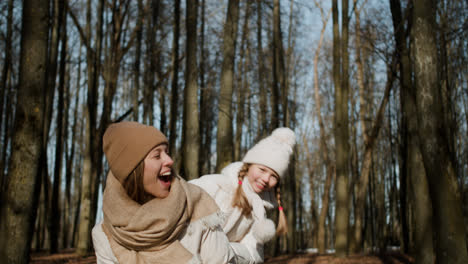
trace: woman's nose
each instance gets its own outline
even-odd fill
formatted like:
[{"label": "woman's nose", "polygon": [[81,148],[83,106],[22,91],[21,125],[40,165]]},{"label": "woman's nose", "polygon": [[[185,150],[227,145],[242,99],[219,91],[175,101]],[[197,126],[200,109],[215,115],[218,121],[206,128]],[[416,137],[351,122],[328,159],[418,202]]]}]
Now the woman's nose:
[{"label": "woman's nose", "polygon": [[171,166],[173,165],[173,161],[171,157],[167,154],[165,152],[164,157],[164,165],[167,166]]}]

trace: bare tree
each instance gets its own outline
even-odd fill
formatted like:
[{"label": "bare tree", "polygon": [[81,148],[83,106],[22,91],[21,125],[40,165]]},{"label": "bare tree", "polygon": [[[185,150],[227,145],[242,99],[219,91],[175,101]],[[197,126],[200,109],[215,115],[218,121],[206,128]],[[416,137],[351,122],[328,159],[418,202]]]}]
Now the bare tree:
[{"label": "bare tree", "polygon": [[169,139],[170,153],[176,154],[177,125],[178,117],[178,95],[179,93],[178,88],[179,56],[179,46],[180,24],[180,0],[176,0],[174,3],[174,18],[173,39],[171,61],[172,65],[171,78],[171,106],[169,128]]},{"label": "bare tree", "polygon": [[335,186],[336,190],[336,211],[335,215],[336,235],[335,248],[337,257],[343,257],[347,255],[348,245],[349,204],[348,183],[348,158],[349,154],[348,133],[348,70],[349,59],[347,50],[348,42],[348,24],[349,20],[348,13],[348,0],[342,0],[342,31],[340,36],[338,20],[338,9],[337,0],[333,0],[332,5],[333,29],[333,79],[335,90],[335,106],[334,129],[336,149],[336,182]]},{"label": "bare tree", "polygon": [[32,238],[40,185],[38,170],[43,136],[44,114],[44,99],[42,91],[47,87],[46,74],[48,35],[48,15],[49,1],[41,0],[36,1],[24,0],[23,5],[21,43],[18,95],[15,123],[15,133],[12,139],[12,154],[8,174],[7,188],[2,198],[0,217],[0,258],[8,263],[29,263],[30,246]]},{"label": "bare tree", "polygon": [[319,87],[318,64],[320,52],[323,42],[326,26],[331,13],[330,11],[325,15],[324,11],[317,1],[315,1],[316,6],[320,9],[322,22],[322,27],[318,44],[314,57],[314,85],[315,107],[320,130],[320,151],[322,154],[322,160],[324,161],[326,170],[326,179],[324,189],[322,196],[322,205],[319,217],[317,233],[317,240],[319,252],[321,254],[325,253],[326,246],[325,233],[325,226],[326,216],[328,215],[329,201],[329,193],[330,191],[332,178],[335,171],[330,155],[330,150],[328,145],[324,122],[321,113],[321,99]]},{"label": "bare tree", "polygon": [[221,72],[221,85],[219,101],[219,106],[217,132],[217,156],[216,171],[219,171],[233,160],[234,149],[233,144],[233,131],[232,122],[233,118],[232,113],[232,105],[234,78],[234,70],[236,43],[238,27],[239,9],[239,0],[229,0],[224,28],[223,43],[223,62]]},{"label": "bare tree", "polygon": [[198,92],[198,87],[197,80],[198,76],[197,65],[197,44],[198,0],[186,0],[186,30],[187,34],[186,47],[186,68],[185,79],[184,102],[183,133],[183,157],[182,161],[183,167],[183,176],[187,179],[193,179],[198,177],[199,153],[200,148],[199,121]]},{"label": "bare tree", "polygon": [[97,134],[97,119],[98,95],[99,75],[101,66],[100,57],[101,59],[102,36],[102,25],[104,9],[104,0],[98,1],[98,10],[96,30],[95,49],[91,45],[91,22],[91,1],[87,1],[87,12],[86,16],[87,22],[86,27],[86,31],[83,30],[76,16],[67,4],[68,11],[73,21],[79,32],[82,43],[86,46],[87,74],[88,76],[87,81],[88,87],[85,114],[87,118],[86,127],[85,148],[83,162],[83,174],[81,183],[80,198],[80,208],[78,232],[77,253],[83,255],[87,253],[91,245],[90,238],[92,223],[92,202],[93,198],[92,189],[92,184],[97,177],[98,160],[97,155],[100,150],[96,149],[100,139],[94,136]]},{"label": "bare tree", "polygon": [[416,116],[416,112],[414,100],[415,96],[411,76],[410,56],[407,41],[410,24],[405,22],[410,20],[409,14],[410,8],[407,8],[406,17],[402,16],[401,4],[399,0],[391,0],[390,4],[393,22],[399,68],[400,80],[400,104],[402,109],[401,124],[401,131],[402,145],[401,149],[403,162],[400,171],[400,190],[401,194],[400,203],[402,207],[402,216],[401,216],[404,247],[404,251],[408,253],[408,230],[406,222],[407,217],[406,192],[406,183],[409,179],[413,191],[409,193],[414,205],[414,222],[413,227],[415,238],[415,245],[413,249],[417,263],[433,263],[434,258],[433,251],[433,243],[432,232],[427,232],[427,230],[432,228],[432,221],[431,200],[429,194],[427,179],[418,144],[417,133],[417,122],[410,122],[410,117]]},{"label": "bare tree", "polygon": [[414,67],[418,129],[421,150],[424,166],[426,170],[432,202],[434,224],[436,236],[436,258],[439,263],[468,263],[468,257],[464,232],[465,232],[460,201],[460,193],[456,177],[455,169],[450,156],[447,131],[445,129],[444,108],[438,74],[439,70],[437,55],[437,41],[434,29],[436,25],[435,5],[432,1],[422,0],[414,0],[412,33],[414,40]]},{"label": "bare tree", "polygon": [[140,71],[141,56],[142,36],[144,17],[143,4],[143,0],[138,0],[137,4],[138,6],[138,11],[137,26],[138,28],[136,32],[136,41],[135,54],[134,69],[133,67],[134,74],[134,78],[133,99],[132,103],[133,105],[133,120],[138,121],[139,117],[139,103],[140,85],[140,81],[141,69]]},{"label": "bare tree", "polygon": [[266,136],[268,131],[267,112],[267,90],[264,85],[265,81],[265,75],[266,71],[265,67],[264,62],[265,57],[263,52],[262,35],[262,0],[257,0],[257,46],[258,78],[258,87],[260,95],[259,98],[259,124],[257,138],[262,138]]},{"label": "bare tree", "polygon": [[58,9],[60,13],[58,22],[61,28],[60,33],[61,34],[60,38],[61,44],[59,76],[58,95],[58,108],[56,120],[55,163],[53,187],[51,201],[51,214],[49,222],[50,238],[51,239],[50,252],[54,253],[58,252],[58,247],[60,224],[60,218],[61,212],[59,203],[60,201],[60,194],[59,189],[61,182],[62,157],[63,149],[63,119],[64,97],[65,76],[66,58],[67,51],[66,48],[67,41],[66,28],[66,18],[64,10],[64,6],[62,1],[57,1]]},{"label": "bare tree", "polygon": [[[6,129],[8,122],[7,122],[8,116],[6,114],[4,119],[3,114],[4,107],[8,107],[8,104],[4,104],[4,100],[7,95],[8,97],[7,81],[9,77],[12,73],[12,62],[11,58],[12,48],[12,42],[13,20],[13,0],[9,0],[8,4],[7,25],[7,30],[5,40],[5,47],[4,51],[5,53],[0,85],[4,89],[0,89],[0,119],[5,127]],[[5,146],[0,149],[0,195],[2,194],[4,185],[5,159],[7,155]],[[4,133],[4,138],[8,138],[6,133]],[[0,132],[2,127],[0,126]]]}]

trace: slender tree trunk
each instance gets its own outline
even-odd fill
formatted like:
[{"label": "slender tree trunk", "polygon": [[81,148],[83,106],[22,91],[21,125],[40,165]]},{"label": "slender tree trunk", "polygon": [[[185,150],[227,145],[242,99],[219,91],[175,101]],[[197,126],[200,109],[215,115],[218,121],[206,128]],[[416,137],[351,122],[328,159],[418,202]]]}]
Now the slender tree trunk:
[{"label": "slender tree trunk", "polygon": [[396,70],[396,64],[394,59],[392,59],[391,65],[387,66],[387,81],[384,94],[379,109],[372,125],[371,131],[368,130],[365,124],[366,123],[365,116],[364,94],[368,92],[364,86],[364,74],[363,67],[360,55],[360,42],[359,29],[360,25],[359,21],[359,9],[355,9],[356,15],[356,44],[357,52],[356,63],[358,67],[358,80],[360,92],[360,115],[365,147],[361,169],[361,175],[357,187],[355,216],[354,239],[356,244],[355,253],[359,252],[361,250],[362,242],[363,214],[364,216],[365,198],[369,176],[373,150],[379,133],[383,118],[384,111],[390,96],[390,90],[393,84],[394,78],[394,73]]},{"label": "slender tree trunk", "polygon": [[211,135],[211,123],[213,122],[211,116],[213,111],[210,99],[212,90],[207,87],[206,74],[206,68],[207,60],[205,57],[207,53],[205,45],[206,27],[206,1],[202,0],[201,5],[201,18],[200,41],[200,49],[199,47],[200,55],[199,67],[200,71],[199,73],[200,83],[200,141],[201,143],[199,165],[199,175],[204,175],[209,173],[210,168],[209,162],[211,153],[209,144],[206,144],[210,141]]},{"label": "slender tree trunk", "polygon": [[348,158],[349,154],[348,133],[348,55],[347,51],[348,39],[348,0],[342,0],[342,33],[340,38],[338,20],[338,9],[337,0],[333,0],[332,12],[333,16],[333,78],[335,90],[335,106],[334,127],[336,150],[336,182],[335,186],[336,190],[336,197],[335,230],[336,234],[335,245],[336,254],[339,258],[347,256],[348,244],[349,203],[348,184]]},{"label": "slender tree trunk", "polygon": [[[0,87],[4,87],[0,91],[0,119],[2,124],[6,127],[8,116],[6,114],[4,119],[3,117],[4,109],[8,107],[8,105],[4,104],[5,96],[8,96],[7,82],[12,70],[11,56],[12,40],[12,32],[13,22],[12,24],[13,16],[13,0],[9,0],[8,5],[7,25],[7,29],[5,41],[5,48],[4,63],[2,71]],[[6,150],[3,146],[0,150],[0,195],[2,195],[4,188],[5,158],[3,158],[7,156]],[[0,136],[2,135],[1,131],[2,125],[0,125]],[[3,133],[4,138],[7,138],[7,134]]]},{"label": "slender tree trunk", "polygon": [[82,38],[82,42],[87,46],[87,69],[88,77],[87,106],[85,111],[86,119],[86,127],[85,146],[81,187],[80,195],[81,195],[80,201],[81,208],[80,208],[77,247],[77,254],[82,255],[86,254],[90,248],[91,242],[91,228],[94,223],[92,223],[92,202],[93,198],[92,191],[92,184],[97,168],[97,164],[101,161],[96,159],[96,153],[95,138],[97,129],[97,120],[98,92],[100,65],[102,38],[102,27],[104,4],[104,0],[98,1],[98,14],[96,38],[96,48],[94,51],[91,47],[91,1],[87,1],[87,18],[86,33],[81,30],[81,28],[71,12],[70,13],[74,21],[82,36],[86,34],[86,36]]},{"label": "slender tree trunk", "polygon": [[219,171],[227,165],[232,162],[234,153],[233,138],[233,130],[232,123],[233,117],[232,104],[234,80],[234,73],[235,55],[239,13],[239,0],[229,0],[224,28],[223,45],[223,62],[221,72],[221,85],[219,101],[219,107],[217,131],[217,158],[216,171]]},{"label": "slender tree trunk", "polygon": [[[284,103],[281,99],[280,93],[285,91],[284,65],[284,61],[282,43],[282,38],[280,20],[280,5],[279,0],[274,0],[273,7],[273,66],[272,101],[272,111],[271,122],[273,129],[280,126],[280,113],[279,106],[281,103],[284,108]],[[283,109],[283,113],[285,116],[285,109]]]},{"label": "slender tree trunk", "polygon": [[436,25],[435,5],[432,1],[414,0],[412,35],[414,39],[415,85],[417,100],[416,104],[417,108],[418,131],[423,161],[428,180],[430,194],[432,201],[433,215],[436,238],[436,253],[438,263],[468,263],[468,257],[464,233],[465,231],[461,206],[459,187],[457,183],[455,169],[450,156],[443,112],[443,103],[438,75],[437,49],[436,38],[434,29]]},{"label": "slender tree trunk", "polygon": [[251,2],[247,2],[245,6],[245,11],[243,27],[242,32],[238,67],[237,90],[237,104],[236,127],[236,131],[234,139],[234,160],[241,160],[241,151],[243,128],[243,124],[245,116],[245,99],[247,91],[247,84],[246,79],[248,78],[247,73],[247,63],[249,54],[247,48],[247,37],[249,33],[249,20],[250,16]]},{"label": "slender tree trunk", "polygon": [[41,145],[43,138],[44,112],[44,99],[42,91],[47,87],[46,72],[48,36],[48,15],[49,1],[33,1],[25,0],[23,3],[20,64],[19,74],[18,97],[14,130],[15,132],[12,139],[12,153],[6,192],[3,194],[0,215],[0,258],[7,263],[28,263],[31,242],[33,233],[40,183],[37,173],[40,159]]},{"label": "slender tree trunk", "polygon": [[143,29],[142,29],[144,17],[143,4],[142,0],[138,0],[138,11],[137,26],[138,28],[136,34],[136,43],[135,58],[133,72],[134,70],[134,79],[133,98],[132,102],[133,106],[133,120],[138,122],[139,116],[139,103],[140,81],[140,77],[141,73],[140,68],[141,58],[140,60],[141,55],[142,33]]},{"label": "slender tree trunk", "polygon": [[259,127],[258,131],[257,138],[262,138],[266,136],[268,131],[269,131],[267,119],[267,90],[264,85],[265,81],[265,76],[266,70],[265,70],[263,50],[262,37],[262,0],[257,0],[257,45],[258,79],[259,91],[260,95],[259,102]]},{"label": "slender tree trunk", "polygon": [[176,0],[174,3],[174,26],[173,33],[172,56],[171,60],[172,65],[171,78],[171,97],[170,126],[170,135],[169,139],[170,153],[175,154],[176,152],[177,126],[177,121],[179,118],[178,109],[179,105],[178,98],[179,91],[178,90],[178,84],[179,62],[179,45],[180,23],[180,0]]},{"label": "slender tree trunk", "polygon": [[198,0],[186,0],[186,29],[187,33],[186,50],[186,69],[185,80],[186,84],[184,92],[184,106],[183,129],[183,168],[183,175],[187,180],[191,179],[198,178],[199,153],[200,147],[199,122],[198,91],[198,87],[197,80],[198,76],[197,65],[197,42]]},{"label": "slender tree trunk", "polygon": [[154,95],[155,85],[154,87],[156,67],[154,58],[156,55],[155,48],[156,27],[153,15],[154,9],[157,7],[155,2],[149,1],[152,12],[149,12],[146,17],[147,32],[146,41],[146,54],[147,58],[145,65],[144,79],[144,83],[143,112],[143,123],[150,125],[152,125],[154,120]]},{"label": "slender tree trunk", "polygon": [[329,148],[326,139],[327,138],[326,134],[325,127],[321,113],[321,99],[319,87],[318,66],[318,61],[326,27],[330,15],[330,11],[325,18],[324,10],[320,8],[322,19],[322,27],[319,42],[314,57],[314,89],[316,113],[318,118],[320,133],[320,151],[322,154],[322,160],[324,161],[326,169],[326,179],[324,187],[324,191],[322,197],[322,205],[318,223],[317,240],[319,252],[321,254],[325,253],[326,246],[325,229],[325,221],[328,213],[329,201],[329,194],[331,186],[331,181],[334,171],[329,155]]},{"label": "slender tree trunk", "polygon": [[404,252],[408,252],[409,240],[408,234],[410,233],[408,229],[406,203],[406,183],[409,179],[413,191],[409,192],[414,205],[414,214],[413,229],[415,246],[412,250],[415,255],[416,263],[433,263],[434,258],[432,236],[433,232],[428,232],[432,227],[432,220],[431,203],[426,175],[417,141],[417,126],[416,122],[411,122],[410,117],[416,116],[416,111],[414,101],[414,92],[411,91],[412,84],[411,77],[411,69],[409,55],[409,50],[406,43],[407,34],[405,32],[405,21],[402,16],[401,9],[401,5],[399,0],[391,0],[390,3],[391,8],[397,48],[397,57],[400,68],[400,103],[403,110],[401,120],[402,132],[402,158],[403,164],[400,174],[400,192],[404,192],[400,196],[400,202],[402,209],[402,232],[404,244]]},{"label": "slender tree trunk", "polygon": [[[66,49],[66,41],[67,37],[66,30],[66,18],[61,14],[59,21],[60,26],[62,27],[60,31],[61,37],[61,47],[59,75],[58,96],[57,114],[56,137],[55,164],[53,186],[51,204],[51,215],[49,225],[51,241],[50,253],[54,253],[58,252],[59,242],[60,219],[61,211],[59,203],[60,199],[60,191],[62,162],[63,147],[63,120],[64,98],[65,75],[66,59],[67,50]],[[63,13],[64,6],[60,4],[59,8],[61,13]]]},{"label": "slender tree trunk", "polygon": [[[71,128],[70,147],[67,146],[67,150],[70,149],[66,153],[66,169],[65,176],[66,174],[65,195],[66,203],[67,207],[65,212],[67,215],[66,219],[64,223],[63,234],[64,232],[63,244],[64,248],[72,247],[73,243],[71,239],[72,235],[73,225],[72,219],[73,213],[72,192],[71,188],[72,184],[74,162],[75,158],[76,134],[78,119],[78,110],[81,86],[80,87],[81,69],[81,62],[82,61],[78,62],[77,77],[77,81],[75,90],[74,99],[73,122]],[[71,87],[69,84],[68,93],[68,101],[71,101],[72,97],[69,91]],[[67,108],[69,112],[71,107],[70,103]],[[76,191],[78,190],[77,185],[74,185]],[[80,48],[80,55],[81,53],[81,46]],[[68,132],[66,137],[68,139]]]},{"label": "slender tree trunk", "polygon": [[[63,136],[62,138],[63,144],[64,166],[63,173],[65,177],[65,182],[64,199],[62,199],[62,211],[61,234],[61,248],[67,248],[68,241],[70,209],[71,177],[67,174],[69,165],[68,163],[69,143],[69,134],[68,132],[69,122],[68,122],[70,113],[69,112],[71,103],[70,88],[71,84],[70,75],[70,66],[66,66],[64,93],[63,120]],[[67,55],[67,60],[69,60],[71,56]],[[68,52],[68,43],[66,49]]]}]

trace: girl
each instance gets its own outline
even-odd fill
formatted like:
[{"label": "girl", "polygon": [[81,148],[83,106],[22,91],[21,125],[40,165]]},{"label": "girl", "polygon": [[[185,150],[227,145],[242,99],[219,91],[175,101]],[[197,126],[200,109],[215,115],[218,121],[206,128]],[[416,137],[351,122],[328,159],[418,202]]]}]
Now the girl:
[{"label": "girl", "polygon": [[263,263],[263,245],[275,235],[275,224],[266,217],[266,210],[279,206],[279,221],[276,233],[283,234],[287,232],[287,225],[280,199],[280,181],[284,178],[295,141],[295,133],[288,128],[279,128],[273,131],[272,135],[262,140],[247,152],[242,162],[235,162],[222,169],[221,174],[207,175],[189,182],[203,188],[213,197],[226,217],[223,228],[238,259],[238,263]]},{"label": "girl", "polygon": [[221,227],[222,220],[220,211],[213,199],[200,188],[185,181],[174,173],[172,168],[173,162],[168,153],[167,139],[160,131],[153,127],[133,122],[123,122],[110,125],[103,136],[103,149],[110,168],[103,197],[103,222],[96,225],[92,230],[93,243],[98,263],[234,263],[235,256]]}]

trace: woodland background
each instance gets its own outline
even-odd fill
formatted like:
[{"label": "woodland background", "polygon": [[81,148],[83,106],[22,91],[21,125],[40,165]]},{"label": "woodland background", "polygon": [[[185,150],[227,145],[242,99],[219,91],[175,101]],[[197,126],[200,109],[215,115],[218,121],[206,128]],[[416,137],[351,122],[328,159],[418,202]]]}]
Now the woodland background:
[{"label": "woodland background", "polygon": [[0,2],[0,182],[1,200],[0,223],[0,259],[6,263],[28,263],[31,252],[46,250],[51,253],[70,248],[81,256],[92,252],[90,231],[99,215],[100,198],[107,169],[102,150],[102,135],[109,123],[132,119],[157,127],[168,136],[172,155],[182,176],[189,179],[216,172],[230,162],[241,159],[246,150],[277,127],[288,126],[296,131],[298,142],[287,179],[282,184],[282,199],[289,222],[289,234],[267,244],[266,254],[270,256],[316,248],[320,253],[333,252],[337,257],[392,249],[414,256],[416,263],[467,263],[468,199],[468,77],[467,59],[468,3],[462,0],[365,1],[273,0],[239,1],[231,0],[5,0]]}]

